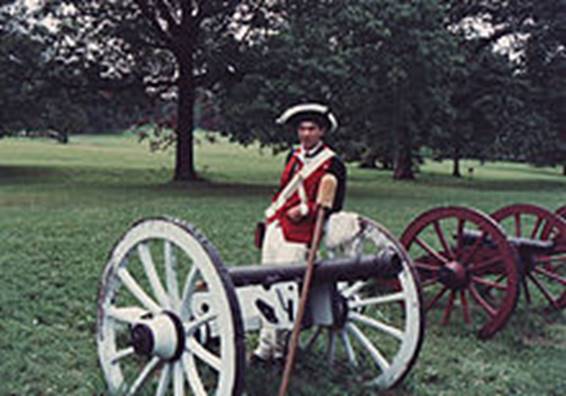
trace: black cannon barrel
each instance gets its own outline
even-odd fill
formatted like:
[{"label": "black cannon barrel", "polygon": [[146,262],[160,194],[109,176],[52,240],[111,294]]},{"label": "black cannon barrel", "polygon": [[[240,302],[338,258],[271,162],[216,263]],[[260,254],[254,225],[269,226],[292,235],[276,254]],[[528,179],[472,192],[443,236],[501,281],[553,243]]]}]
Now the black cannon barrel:
[{"label": "black cannon barrel", "polygon": [[[507,241],[518,250],[520,254],[525,254],[529,255],[538,254],[548,254],[553,252],[555,245],[553,241],[535,239],[511,236],[507,236]],[[463,234],[464,243],[472,243],[481,238],[482,232],[478,230],[464,230],[462,236]],[[484,243],[489,246],[494,243],[487,237]]]},{"label": "black cannon barrel", "polygon": [[[354,258],[343,258],[320,260],[315,263],[314,282],[324,282],[353,281],[366,279],[373,277],[386,279],[396,277],[402,269],[402,259],[396,252],[390,249],[385,249],[374,255],[365,255]],[[266,286],[285,281],[294,281],[299,282],[303,279],[306,269],[306,264],[285,264],[281,265],[254,265],[231,267],[227,270],[235,286],[243,286],[260,284]]]}]

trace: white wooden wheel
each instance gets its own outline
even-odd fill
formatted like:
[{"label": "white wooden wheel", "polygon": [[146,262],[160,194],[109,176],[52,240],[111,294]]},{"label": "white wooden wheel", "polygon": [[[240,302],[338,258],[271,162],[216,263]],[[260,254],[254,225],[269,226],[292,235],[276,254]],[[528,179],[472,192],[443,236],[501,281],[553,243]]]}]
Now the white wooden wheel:
[{"label": "white wooden wheel", "polygon": [[[309,350],[318,349],[334,367],[340,368],[340,362],[349,362],[348,372],[356,376],[355,380],[383,389],[389,388],[398,384],[410,370],[418,355],[424,337],[424,318],[421,301],[420,286],[409,257],[402,246],[385,228],[369,219],[360,217],[361,231],[352,242],[327,253],[332,256],[352,256],[375,253],[384,248],[394,249],[402,257],[403,269],[396,279],[376,279],[362,280],[348,283],[342,282],[337,285],[338,294],[347,307],[343,322],[337,326],[328,328],[319,327],[312,329],[303,339],[305,348]],[[319,337],[324,334],[328,337]]]},{"label": "white wooden wheel", "polygon": [[[116,244],[104,272],[99,291],[97,325],[97,344],[100,363],[110,394],[115,395],[240,395],[242,391],[245,362],[244,336],[239,306],[233,285],[215,248],[194,227],[177,220],[158,218],[143,220],[135,224]],[[207,340],[212,328],[217,338]]]}]

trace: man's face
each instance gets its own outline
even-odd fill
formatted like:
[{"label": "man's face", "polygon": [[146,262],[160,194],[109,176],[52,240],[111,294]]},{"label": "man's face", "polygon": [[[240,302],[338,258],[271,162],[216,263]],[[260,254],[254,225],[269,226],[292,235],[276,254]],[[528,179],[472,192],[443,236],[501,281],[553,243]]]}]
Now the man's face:
[{"label": "man's face", "polygon": [[315,122],[309,121],[301,121],[298,126],[298,134],[299,140],[303,148],[309,150],[313,148],[321,141],[324,134],[324,129],[318,126]]}]

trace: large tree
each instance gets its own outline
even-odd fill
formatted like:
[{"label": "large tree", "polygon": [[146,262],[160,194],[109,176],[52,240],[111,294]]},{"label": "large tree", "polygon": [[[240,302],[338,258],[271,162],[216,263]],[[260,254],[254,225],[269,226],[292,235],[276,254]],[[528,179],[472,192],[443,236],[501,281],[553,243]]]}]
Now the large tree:
[{"label": "large tree", "polygon": [[559,164],[563,166],[563,174],[566,175],[566,32],[565,24],[566,18],[566,0],[558,0],[550,2],[532,2],[531,22],[528,26],[528,38],[526,42],[523,60],[523,67],[531,88],[530,102],[536,116],[543,119],[545,123],[536,125],[541,129],[532,134],[539,139],[525,139],[532,144],[526,152],[527,159],[534,163],[546,165],[554,165]]},{"label": "large tree", "polygon": [[[338,133],[327,138],[349,159],[373,158],[395,163],[394,178],[413,178],[415,156],[428,130],[442,127],[449,104],[445,90],[449,87],[448,73],[454,48],[450,34],[442,25],[443,10],[438,1],[402,2],[387,0],[330,1],[318,2],[290,0],[281,16],[282,23],[257,50],[265,62],[251,66],[243,80],[223,95],[223,107],[228,118],[227,130],[242,141],[247,142],[257,138],[264,144],[287,145],[295,138],[272,127],[276,114],[289,105],[306,99],[329,103],[338,115],[342,125]],[[239,101],[243,97],[248,99],[244,102]]]},{"label": "large tree", "polygon": [[194,163],[193,140],[195,98],[198,90],[209,90],[220,84],[229,83],[239,72],[241,63],[245,61],[242,43],[250,38],[251,26],[255,27],[254,32],[267,27],[270,9],[266,4],[271,2],[256,0],[110,0],[102,2],[97,0],[62,0],[52,5],[49,10],[59,22],[62,40],[59,48],[64,57],[70,61],[88,65],[88,70],[95,70],[99,76],[122,83],[126,78],[142,79],[147,90],[157,97],[173,99],[176,108],[172,123],[176,133],[176,156],[174,180],[191,180],[197,177]]},{"label": "large tree", "polygon": [[[566,0],[546,2],[530,0],[446,0],[450,10],[448,25],[461,39],[466,60],[461,79],[456,82],[455,94],[452,98],[456,108],[455,129],[451,132],[460,134],[467,150],[461,151],[461,156],[501,158],[530,162],[537,164],[558,164],[566,158],[564,143],[560,139],[564,124],[565,82],[565,49],[566,43],[563,26],[566,15]],[[450,151],[457,152],[458,141],[449,137],[433,143],[443,157]],[[483,151],[477,151],[478,142]]]},{"label": "large tree", "polygon": [[60,69],[51,52],[52,36],[46,27],[35,20],[24,2],[11,0],[0,5],[0,81],[0,134],[8,134],[16,132],[43,131],[49,129],[65,133],[69,131],[67,127],[83,125],[83,112],[74,102],[65,88],[58,85],[53,77]]}]

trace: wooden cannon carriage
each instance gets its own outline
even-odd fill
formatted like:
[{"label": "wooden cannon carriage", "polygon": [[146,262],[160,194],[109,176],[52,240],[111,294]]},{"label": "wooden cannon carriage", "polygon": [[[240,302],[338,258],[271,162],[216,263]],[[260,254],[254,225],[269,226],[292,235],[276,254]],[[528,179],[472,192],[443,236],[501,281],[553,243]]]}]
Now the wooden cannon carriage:
[{"label": "wooden cannon carriage", "polygon": [[566,207],[562,207],[555,213],[531,204],[517,204],[502,208],[489,216],[480,211],[463,207],[442,207],[427,211],[410,223],[400,239],[413,260],[422,282],[425,312],[437,307],[442,311],[440,322],[447,325],[456,310],[465,323],[473,327],[483,339],[491,337],[505,325],[517,304],[520,290],[524,293],[527,302],[532,303],[532,289],[538,290],[551,309],[562,310],[566,305]]},{"label": "wooden cannon carriage", "polygon": [[[259,329],[261,322],[266,321],[281,329],[291,329],[298,304],[299,285],[305,270],[304,264],[226,267],[212,244],[192,226],[177,220],[156,217],[135,223],[114,246],[102,278],[98,300],[97,343],[100,363],[110,394],[239,395],[244,391],[245,352],[245,333]],[[322,358],[330,363],[340,359],[351,365],[358,376],[370,386],[389,388],[400,382],[409,371],[416,359],[423,339],[424,324],[419,285],[411,260],[400,243],[386,229],[369,219],[358,216],[360,232],[351,240],[333,249],[326,249],[316,265],[314,284],[309,300],[309,309],[303,324],[303,349],[315,352],[326,345]]]}]

